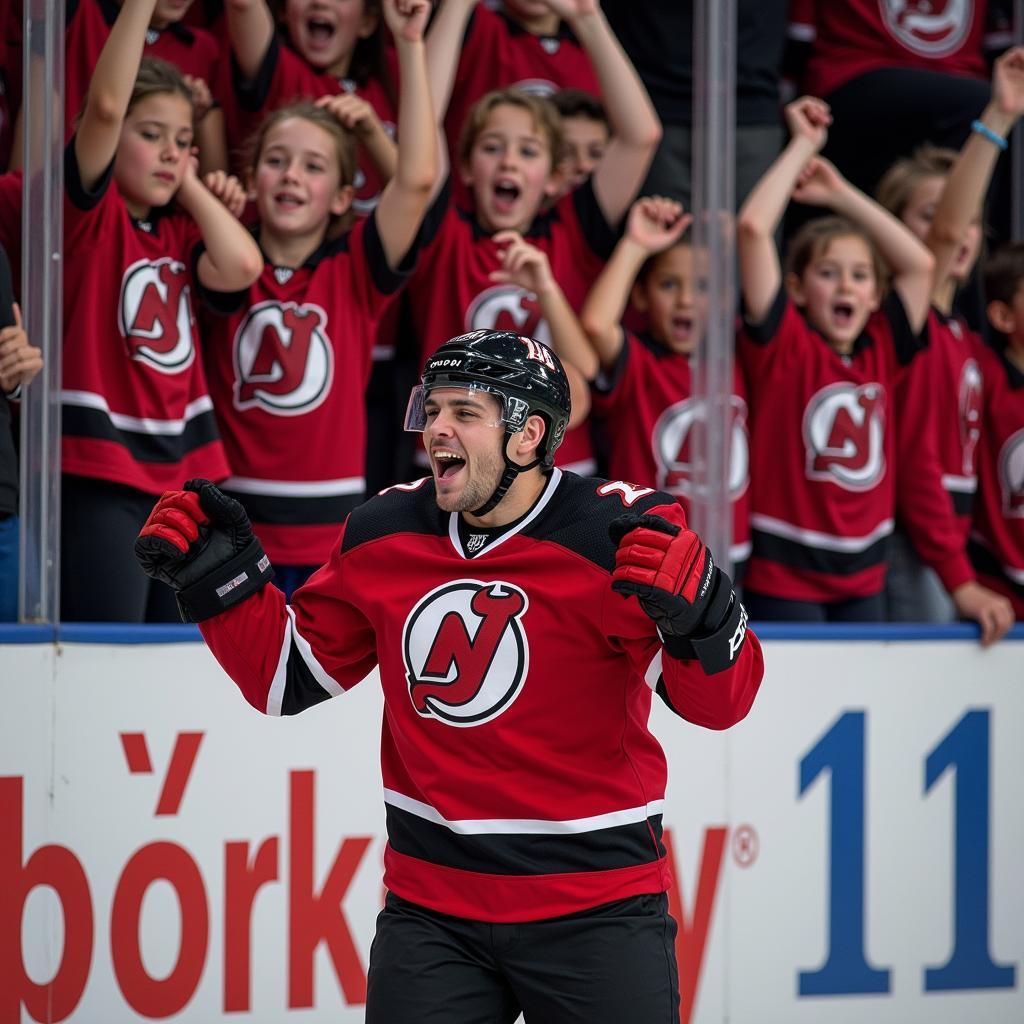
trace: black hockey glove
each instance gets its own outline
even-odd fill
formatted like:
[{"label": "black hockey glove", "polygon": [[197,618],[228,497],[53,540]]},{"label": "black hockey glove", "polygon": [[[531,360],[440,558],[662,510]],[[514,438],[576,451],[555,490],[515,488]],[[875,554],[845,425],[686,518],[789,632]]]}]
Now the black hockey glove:
[{"label": "black hockey glove", "polygon": [[710,552],[695,533],[656,515],[648,514],[626,514],[614,519],[609,528],[611,538],[618,546],[611,588],[624,595],[635,595],[644,611],[657,625],[666,653],[680,660],[698,659],[707,674],[724,671],[734,664],[746,636],[747,615],[741,603],[736,599],[730,578],[715,566]]},{"label": "black hockey glove", "polygon": [[200,622],[226,610],[262,588],[274,575],[270,562],[252,531],[251,524],[242,505],[222,492],[209,480],[197,479],[186,482],[184,491],[166,491],[152,511],[135,542],[135,554],[146,574],[175,589],[182,619],[187,622]]}]

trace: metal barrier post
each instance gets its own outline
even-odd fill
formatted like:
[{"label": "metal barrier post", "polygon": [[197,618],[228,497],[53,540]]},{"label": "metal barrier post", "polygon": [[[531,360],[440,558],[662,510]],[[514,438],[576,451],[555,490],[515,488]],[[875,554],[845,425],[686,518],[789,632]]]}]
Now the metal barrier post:
[{"label": "metal barrier post", "polygon": [[734,424],[732,396],[736,300],[735,267],[735,136],[736,0],[695,0],[693,42],[693,139],[694,269],[699,303],[704,307],[704,329],[693,362],[693,398],[704,411],[704,428],[691,437],[691,458],[694,493],[691,505],[693,524],[722,566],[731,566],[732,516],[730,494],[730,454]]},{"label": "metal barrier post", "polygon": [[24,40],[23,121],[24,183],[22,219],[22,304],[25,326],[33,343],[43,349],[45,369],[26,390],[21,409],[20,510],[19,617],[22,622],[54,623],[59,615],[60,434],[60,396],[62,324],[62,246],[64,46],[64,0],[27,0],[24,9]]}]

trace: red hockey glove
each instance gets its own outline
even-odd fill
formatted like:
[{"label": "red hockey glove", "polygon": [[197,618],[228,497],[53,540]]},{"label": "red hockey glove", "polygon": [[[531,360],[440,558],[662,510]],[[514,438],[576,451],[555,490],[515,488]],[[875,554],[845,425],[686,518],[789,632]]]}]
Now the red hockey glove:
[{"label": "red hockey glove", "polygon": [[609,528],[610,537],[618,546],[611,588],[625,596],[635,595],[646,614],[656,623],[667,654],[681,660],[698,659],[706,673],[711,674],[730,668],[739,653],[746,635],[747,614],[735,596],[730,578],[715,565],[710,552],[695,533],[653,514],[626,514],[614,519]]},{"label": "red hockey glove", "polygon": [[242,505],[222,492],[210,481],[199,479],[186,482],[184,491],[166,491],[150,514],[135,543],[135,554],[146,574],[172,587],[176,592],[180,612],[185,622],[200,622],[224,611],[257,591],[273,577],[273,569],[259,542],[253,534],[250,521]]}]

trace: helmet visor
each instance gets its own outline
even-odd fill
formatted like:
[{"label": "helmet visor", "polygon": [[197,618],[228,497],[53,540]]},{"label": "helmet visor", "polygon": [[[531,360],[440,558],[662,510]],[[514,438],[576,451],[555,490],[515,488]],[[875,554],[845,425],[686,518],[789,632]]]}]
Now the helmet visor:
[{"label": "helmet visor", "polygon": [[[428,422],[428,413],[434,412],[438,402],[431,399],[431,394],[436,391],[451,389],[462,392],[456,401],[464,407],[484,411],[483,422],[485,426],[500,427],[514,431],[521,429],[525,420],[525,402],[517,398],[510,398],[496,389],[471,385],[462,387],[456,384],[440,384],[429,390],[421,384],[413,387],[407,405],[404,428],[408,432],[424,432]],[[494,417],[494,398],[498,401],[500,408],[498,415]]]}]

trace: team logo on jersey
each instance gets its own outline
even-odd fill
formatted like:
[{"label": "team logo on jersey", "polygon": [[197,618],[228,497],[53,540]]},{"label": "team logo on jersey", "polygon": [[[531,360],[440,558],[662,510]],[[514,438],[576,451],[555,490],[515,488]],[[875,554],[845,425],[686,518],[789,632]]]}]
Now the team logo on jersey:
[{"label": "team logo on jersey", "polygon": [[1024,428],[1010,436],[1001,449],[998,463],[1003,515],[1009,517],[1024,518]]},{"label": "team logo on jersey", "polygon": [[326,332],[327,314],[321,307],[308,303],[266,301],[253,306],[237,331],[234,340],[234,404],[239,409],[259,407],[274,415],[291,416],[308,413],[320,405],[328,395],[333,375],[333,350]]},{"label": "team logo on jersey", "polygon": [[968,359],[963,366],[960,378],[958,400],[959,423],[962,454],[962,472],[964,476],[973,476],[975,469],[975,450],[979,440],[983,406],[983,377],[977,362],[973,359]]},{"label": "team logo on jersey", "polygon": [[190,297],[185,265],[169,257],[153,261],[140,260],[130,266],[123,276],[119,300],[119,327],[126,341],[129,356],[164,374],[176,374],[188,368],[195,358]]},{"label": "team logo on jersey", "polygon": [[[657,421],[652,432],[652,448],[657,470],[657,486],[673,495],[693,498],[699,489],[695,482],[707,478],[702,454],[706,449],[706,399],[689,398],[666,408]],[[736,501],[745,491],[749,482],[749,451],[746,402],[740,397],[734,395],[729,398],[731,419],[728,479],[730,499]]]},{"label": "team logo on jersey", "polygon": [[552,343],[549,327],[543,316],[539,302],[535,294],[513,285],[500,285],[487,289],[478,295],[466,312],[466,332],[484,329],[511,331],[537,340],[550,347]]},{"label": "team logo on jersey", "polygon": [[811,399],[804,413],[803,426],[807,477],[816,480],[830,480],[847,490],[860,491],[871,489],[884,476],[885,391],[879,383],[871,383],[858,386],[848,383],[838,383],[822,388]]},{"label": "team logo on jersey", "polygon": [[954,52],[961,46],[969,31],[973,17],[973,0],[879,0],[882,16],[886,27],[900,43],[915,53],[931,57],[938,57]]},{"label": "team logo on jersey", "polygon": [[407,618],[403,630],[403,654],[410,697],[417,713],[453,726],[468,727],[488,722],[505,711],[520,694],[529,667],[529,648],[522,618],[528,607],[527,595],[519,588],[504,581],[484,582],[466,579],[442,585],[422,598]]}]

